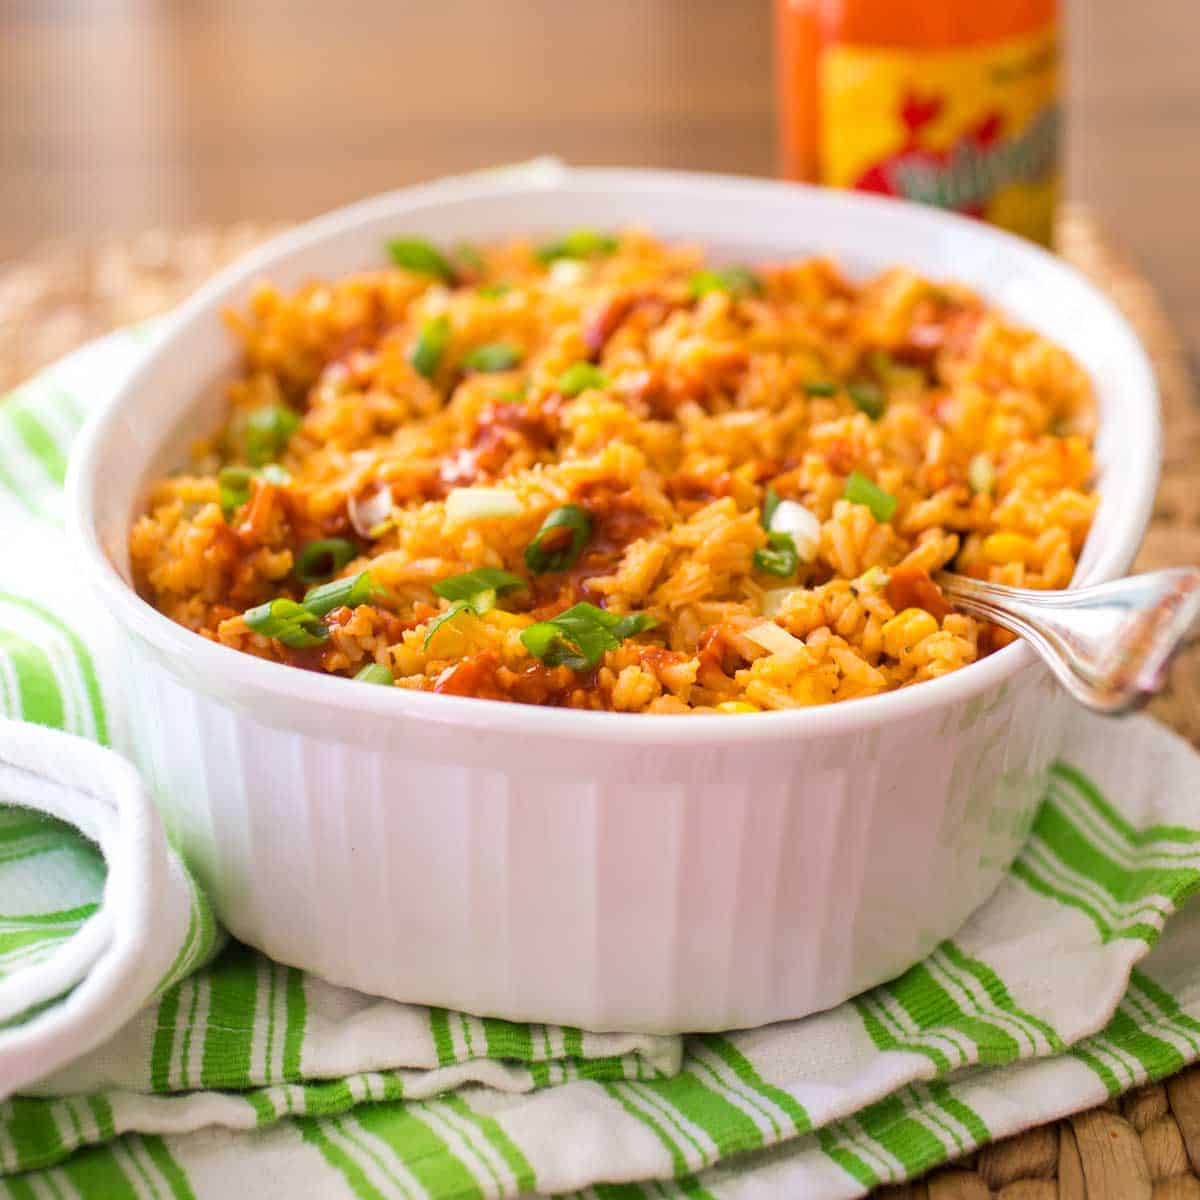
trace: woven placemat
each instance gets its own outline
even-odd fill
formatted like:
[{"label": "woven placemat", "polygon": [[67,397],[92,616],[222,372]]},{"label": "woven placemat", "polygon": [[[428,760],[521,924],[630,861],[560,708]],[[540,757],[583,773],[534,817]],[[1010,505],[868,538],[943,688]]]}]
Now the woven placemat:
[{"label": "woven placemat", "polygon": [[[1098,1108],[994,1144],[915,1183],[878,1191],[879,1198],[929,1200],[1200,1200],[1200,1069],[1198,1065],[1163,1083],[1145,1086]],[[244,224],[228,228],[146,232],[138,236],[84,244],[66,241],[50,245],[0,269],[0,393],[81,343],[118,326],[142,320],[175,304],[213,272],[276,230],[271,226]],[[1164,472],[1153,520],[1137,564],[1140,569],[1200,561],[1200,412],[1183,349],[1152,287],[1109,240],[1091,213],[1077,207],[1064,212],[1057,231],[1060,252],[1109,294],[1126,314],[1151,354],[1158,375],[1167,432]],[[1200,645],[1182,654],[1167,692],[1154,701],[1151,711],[1200,746]]]}]

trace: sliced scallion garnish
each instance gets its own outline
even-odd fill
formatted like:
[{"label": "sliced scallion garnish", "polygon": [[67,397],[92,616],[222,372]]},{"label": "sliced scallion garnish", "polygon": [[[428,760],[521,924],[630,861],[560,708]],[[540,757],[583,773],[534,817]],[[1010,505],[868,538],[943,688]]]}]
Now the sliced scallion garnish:
[{"label": "sliced scallion garnish", "polygon": [[547,516],[524,552],[526,566],[535,574],[566,570],[577,560],[591,533],[591,518],[585,509],[578,505],[568,504],[555,509]]},{"label": "sliced scallion garnish", "polygon": [[515,574],[494,567],[483,567],[475,570],[449,577],[431,585],[434,593],[448,600],[469,600],[480,592],[490,590],[500,595],[525,587],[525,581]]},{"label": "sliced scallion garnish", "polygon": [[[427,650],[433,637],[444,624],[452,620],[464,611],[469,611],[478,616],[481,611],[470,601],[464,599],[454,601],[448,608],[430,621],[427,626],[422,648]],[[485,592],[478,595],[476,599],[483,597],[485,601],[489,595],[494,603],[495,592]],[[482,611],[486,611],[492,606],[488,604]]]},{"label": "sliced scallion garnish", "polygon": [[781,502],[779,495],[772,485],[767,485],[761,510],[761,524],[764,529],[770,529],[772,519]]},{"label": "sliced scallion garnish", "polygon": [[512,290],[511,285],[500,282],[481,285],[476,289],[476,293],[479,297],[487,299],[497,299],[503,296]]},{"label": "sliced scallion garnish", "polygon": [[767,532],[768,545],[755,551],[753,561],[755,568],[765,573],[781,577],[789,577],[795,573],[799,564],[799,554],[792,535],[784,531],[771,531],[772,521],[783,502],[772,485],[768,485],[764,497],[761,513],[761,525]]},{"label": "sliced scallion garnish", "polygon": [[587,390],[605,388],[608,384],[608,377],[601,369],[590,363],[578,362],[566,369],[560,376],[557,382],[557,388],[566,398],[572,398]]},{"label": "sliced scallion garnish", "polygon": [[477,248],[473,244],[466,242],[460,242],[453,248],[453,256],[458,260],[474,271],[482,271],[484,267],[483,259]]},{"label": "sliced scallion garnish", "polygon": [[451,337],[451,326],[448,317],[442,315],[431,319],[422,326],[411,353],[410,360],[414,368],[426,378],[432,378],[436,373]]},{"label": "sliced scallion garnish", "polygon": [[235,510],[249,500],[251,485],[256,473],[251,467],[227,466],[220,469],[217,476],[219,490],[220,506],[227,517]]},{"label": "sliced scallion garnish", "polygon": [[336,574],[352,560],[358,552],[355,544],[343,538],[328,538],[308,542],[295,558],[294,573],[301,582],[312,584],[325,580]]},{"label": "sliced scallion garnish", "polygon": [[412,272],[436,277],[448,282],[453,282],[455,275],[454,269],[444,255],[426,240],[417,238],[396,238],[387,242],[387,250],[394,264]]},{"label": "sliced scallion garnish", "polygon": [[763,286],[760,280],[750,269],[743,266],[730,266],[723,268],[701,270],[691,278],[689,285],[691,296],[698,299],[712,291],[724,291],[736,296],[762,294]]},{"label": "sliced scallion garnish", "polygon": [[576,671],[596,666],[607,650],[617,648],[622,641],[657,625],[657,620],[645,613],[617,615],[585,602],[576,605],[550,620],[527,627],[520,635],[522,643],[531,654],[550,666],[565,665]]},{"label": "sliced scallion garnish", "polygon": [[494,608],[498,596],[526,587],[525,582],[518,576],[498,568],[485,567],[443,579],[432,586],[434,593],[453,602],[428,624],[423,646],[427,649],[435,633],[446,623],[465,611],[471,611],[478,617]]},{"label": "sliced scallion garnish", "polygon": [[350,577],[334,580],[329,583],[310,589],[304,597],[303,608],[320,617],[339,607],[355,607],[383,594],[383,590],[375,584],[369,572],[364,571]]},{"label": "sliced scallion garnish", "polygon": [[753,558],[754,566],[765,573],[783,578],[790,577],[796,573],[799,563],[799,556],[794,539],[790,534],[771,530],[767,535],[768,545],[755,551]]},{"label": "sliced scallion garnish", "polygon": [[267,405],[252,411],[246,419],[245,434],[246,457],[252,466],[260,467],[278,458],[285,448],[291,436],[299,426],[300,416],[292,410],[281,405]]},{"label": "sliced scallion garnish", "polygon": [[278,598],[248,610],[244,614],[244,619],[248,627],[261,635],[274,638],[290,648],[306,648],[319,645],[328,639],[328,634],[320,622],[319,615],[305,606],[286,598]]},{"label": "sliced scallion garnish", "polygon": [[373,662],[365,666],[354,675],[354,680],[372,684],[390,686],[394,686],[394,678],[391,672],[385,665]]},{"label": "sliced scallion garnish", "polygon": [[855,407],[867,414],[872,421],[878,421],[883,415],[887,406],[886,395],[878,385],[868,382],[849,384],[847,391]]},{"label": "sliced scallion garnish", "polygon": [[535,256],[541,264],[547,265],[559,259],[581,259],[599,255],[609,255],[616,251],[618,244],[616,237],[588,229],[579,229],[543,244],[536,249]]},{"label": "sliced scallion garnish", "polygon": [[476,372],[487,373],[509,370],[521,361],[521,352],[516,348],[506,343],[489,343],[475,348],[464,357],[463,366],[468,370]]},{"label": "sliced scallion garnish", "polygon": [[897,499],[859,472],[855,471],[846,479],[843,495],[850,502],[866,506],[878,522],[885,523],[891,520],[897,506]]},{"label": "sliced scallion garnish", "polygon": [[274,485],[283,486],[292,482],[289,473],[277,464],[269,463],[260,470],[239,466],[228,466],[221,468],[217,475],[220,505],[227,519],[238,508],[249,500],[254,478],[261,478]]},{"label": "sliced scallion garnish", "polygon": [[811,396],[818,397],[831,397],[836,395],[839,389],[839,385],[833,382],[817,380],[806,382],[803,386],[806,393]]}]

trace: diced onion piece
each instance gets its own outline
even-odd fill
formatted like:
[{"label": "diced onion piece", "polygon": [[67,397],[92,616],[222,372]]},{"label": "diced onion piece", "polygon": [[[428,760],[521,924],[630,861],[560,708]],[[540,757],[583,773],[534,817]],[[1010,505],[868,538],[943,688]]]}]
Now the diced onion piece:
[{"label": "diced onion piece", "polygon": [[453,489],[448,495],[446,501],[447,529],[454,529],[477,520],[518,516],[525,510],[517,497],[509,489],[471,487]]},{"label": "diced onion piece", "polygon": [[743,636],[771,653],[786,656],[793,655],[806,649],[804,643],[773,622],[764,622],[746,631]]},{"label": "diced onion piece", "polygon": [[890,581],[890,577],[887,571],[879,565],[874,565],[851,582],[851,589],[857,594],[882,591]]},{"label": "diced onion piece", "polygon": [[567,258],[561,258],[551,264],[549,270],[549,281],[553,286],[568,288],[582,283],[589,273],[588,264],[577,259]]},{"label": "diced onion piece", "polygon": [[763,593],[761,605],[763,615],[772,618],[777,615],[792,594],[800,589],[789,587],[783,588],[771,589]]},{"label": "diced onion piece", "polygon": [[801,504],[790,500],[781,500],[776,506],[770,517],[769,530],[789,534],[792,538],[801,562],[810,563],[815,560],[820,541],[821,523],[813,513]]},{"label": "diced onion piece", "polygon": [[996,472],[988,455],[984,453],[979,453],[972,457],[968,465],[967,474],[967,479],[972,492],[990,494],[995,488]]},{"label": "diced onion piece", "polygon": [[393,499],[390,487],[384,487],[365,501],[351,495],[347,503],[347,512],[352,527],[360,537],[369,538],[373,537],[372,531],[387,520],[391,514],[393,506]]}]

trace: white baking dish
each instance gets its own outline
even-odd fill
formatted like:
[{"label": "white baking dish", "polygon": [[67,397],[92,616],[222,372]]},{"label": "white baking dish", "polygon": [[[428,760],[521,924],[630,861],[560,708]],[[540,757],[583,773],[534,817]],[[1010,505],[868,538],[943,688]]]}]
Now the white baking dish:
[{"label": "white baking dish", "polygon": [[129,698],[138,759],[152,781],[169,828],[235,934],[276,958],[368,992],[493,1015],[609,1029],[680,1031],[752,1025],[820,1010],[900,971],[957,928],[999,881],[1031,820],[1044,771],[1059,749],[1064,702],[1024,644],[918,688],[835,706],[730,718],[660,717],[554,710],[358,685],[261,661],[195,637],[152,609],[130,589],[126,538],[146,480],[170,462],[187,430],[217,422],[213,383],[236,367],[236,351],[217,315],[265,274],[284,286],[381,263],[383,239],[404,230],[447,242],[637,223],[668,237],[701,240],[732,260],[832,252],[854,273],[898,262],[963,281],[1074,352],[1095,378],[1101,406],[1102,505],[1078,572],[1080,583],[1116,578],[1131,562],[1150,512],[1161,446],[1153,375],[1137,340],[1110,303],[1060,260],[980,224],[901,203],[758,180],[634,170],[576,170],[545,163],[406,189],[338,212],[276,239],[210,283],[177,313],[145,364],[86,432],[71,469],[70,510],[83,568],[127,636]]}]

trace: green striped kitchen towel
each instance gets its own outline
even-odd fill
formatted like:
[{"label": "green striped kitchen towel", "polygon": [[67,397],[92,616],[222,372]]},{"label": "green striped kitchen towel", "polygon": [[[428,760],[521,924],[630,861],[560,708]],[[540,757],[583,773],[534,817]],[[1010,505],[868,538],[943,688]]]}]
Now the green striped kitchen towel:
[{"label": "green striped kitchen towel", "polygon": [[[980,1144],[1174,1071],[1200,1055],[1200,909],[1189,905],[1162,928],[1200,881],[1200,760],[1180,741],[1143,717],[1114,726],[1080,713],[1063,760],[1053,773],[1029,845],[996,895],[956,937],[898,979],[823,1015],[757,1030],[683,1038],[587,1034],[394,1004],[335,988],[230,941],[214,960],[168,987],[106,1041],[0,1106],[0,1192],[17,1197],[226,1197],[230,1195],[462,1198],[574,1193],[592,1196],[856,1196],[880,1182],[903,1180]],[[112,699],[108,630],[86,598],[75,593],[57,527],[65,456],[83,410],[116,383],[140,354],[138,337],[125,334],[84,349],[0,404],[0,531],[10,552],[0,559],[0,712],[123,746],[121,713]],[[103,858],[68,824],[35,830],[12,792],[0,821],[0,856],[38,865],[52,852],[78,864],[78,879],[46,887],[43,907],[74,937],[79,916],[105,906]],[[0,964],[42,936],[30,888],[11,891],[0,870]],[[16,1015],[14,1038],[40,1017]],[[57,1000],[70,1005],[87,974]]]}]

